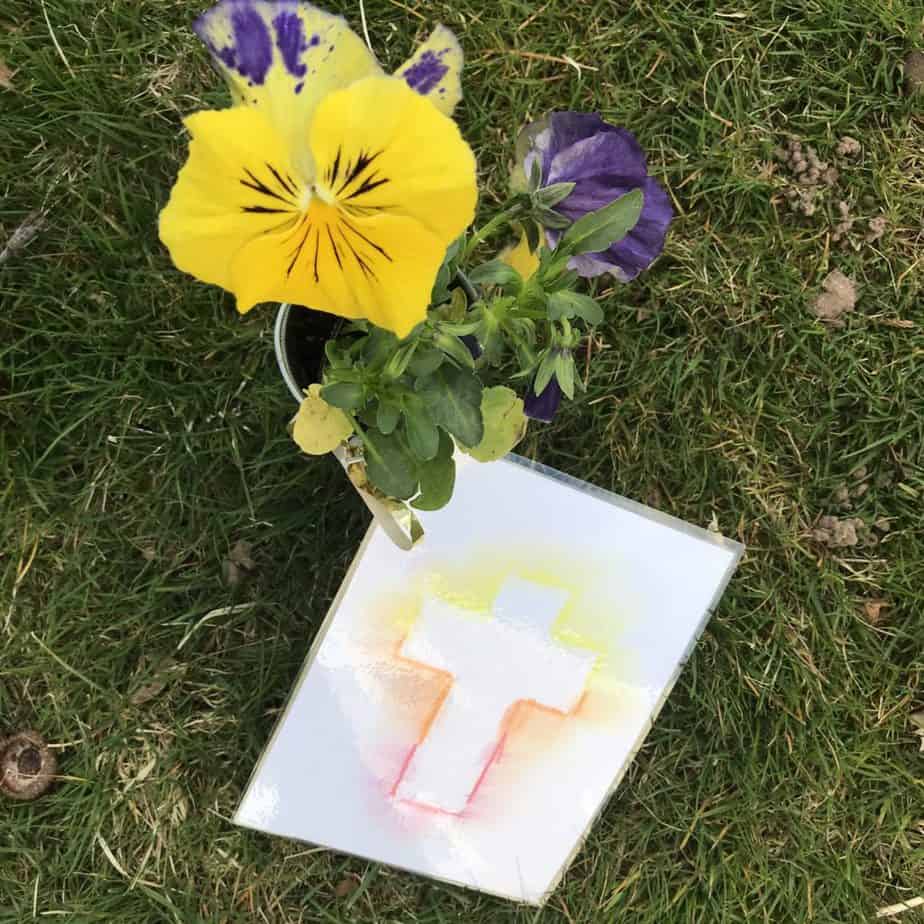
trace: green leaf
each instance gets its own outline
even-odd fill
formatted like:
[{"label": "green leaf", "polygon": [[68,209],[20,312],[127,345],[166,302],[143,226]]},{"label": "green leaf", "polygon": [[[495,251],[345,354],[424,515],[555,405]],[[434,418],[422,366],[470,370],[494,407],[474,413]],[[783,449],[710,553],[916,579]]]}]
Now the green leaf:
[{"label": "green leaf", "polygon": [[537,205],[550,209],[568,197],[577,185],[573,182],[558,182],[550,185],[538,190],[533,197]]},{"label": "green leaf", "polygon": [[329,404],[345,410],[355,410],[362,406],[365,402],[363,386],[357,383],[337,382],[323,387],[320,392],[320,396]]},{"label": "green leaf", "polygon": [[395,353],[399,342],[397,337],[390,331],[375,327],[371,331],[368,337],[363,341],[363,357],[367,365],[373,368],[381,368]]},{"label": "green leaf", "polygon": [[447,320],[457,323],[464,321],[468,306],[468,298],[465,292],[460,286],[452,290],[450,298],[450,306]]},{"label": "green leaf", "polygon": [[526,433],[527,419],[524,413],[524,403],[513,390],[504,386],[483,389],[481,406],[484,423],[484,435],[482,440],[477,446],[469,448],[463,447],[465,452],[480,462],[490,462],[501,458],[511,451]]},{"label": "green leaf", "polygon": [[465,445],[477,445],[483,437],[483,422],[481,412],[481,400],[482,384],[473,372],[445,363],[431,375],[420,379],[416,383],[417,394],[425,403],[433,420]]},{"label": "green leaf", "polygon": [[590,325],[596,325],[602,322],[604,318],[603,311],[597,302],[589,296],[567,290],[550,293],[548,300],[548,317],[553,321],[576,316],[581,318]]},{"label": "green leaf", "polygon": [[475,285],[490,285],[505,286],[513,284],[519,287],[522,283],[522,279],[519,273],[512,267],[499,259],[495,259],[480,265],[472,270],[469,275],[470,281]]},{"label": "green leaf", "polygon": [[396,434],[385,436],[369,429],[363,434],[365,465],[369,480],[381,491],[388,496],[400,499],[408,499],[416,493],[418,482],[417,464]]},{"label": "green leaf", "polygon": [[444,259],[444,263],[451,265],[456,259],[465,244],[466,238],[465,232],[462,232],[448,247]]},{"label": "green leaf", "polygon": [[420,493],[410,504],[418,510],[438,510],[447,504],[453,494],[455,475],[455,463],[453,457],[453,440],[442,430],[439,434],[439,447],[433,458],[419,466]]},{"label": "green leaf", "polygon": [[547,292],[559,291],[572,288],[577,281],[579,277],[577,272],[566,268],[557,278],[548,282],[547,287]]},{"label": "green leaf", "polygon": [[438,331],[451,334],[461,337],[468,335],[478,329],[480,321],[476,320],[472,320],[462,323],[453,323],[445,321],[438,322]]},{"label": "green leaf", "polygon": [[408,343],[404,344],[397,348],[385,365],[383,373],[386,377],[393,379],[399,378],[405,371],[417,348],[418,340],[413,340]]},{"label": "green leaf", "polygon": [[438,271],[431,293],[430,305],[438,305],[448,300],[450,296],[450,291],[449,287],[452,279],[452,271],[447,261],[444,261]]},{"label": "green leaf", "polygon": [[439,333],[434,338],[434,344],[459,365],[465,367],[474,368],[474,359],[468,347],[457,337],[453,335],[445,333]]},{"label": "green leaf", "polygon": [[532,276],[526,283],[519,297],[518,302],[521,308],[527,311],[544,311],[547,305],[548,299],[547,293],[542,286],[536,276]]},{"label": "green leaf", "polygon": [[422,346],[417,349],[409,363],[408,370],[413,376],[425,376],[431,374],[440,366],[444,359],[445,355],[442,351],[430,346]]},{"label": "green leaf", "polygon": [[533,387],[534,393],[539,396],[551,380],[555,372],[558,351],[553,349],[548,349],[544,355],[539,365],[534,382]]},{"label": "green leaf", "polygon": [[328,366],[334,369],[348,367],[352,364],[349,359],[343,355],[340,342],[337,340],[327,340],[324,345],[325,356]]},{"label": "green leaf", "polygon": [[290,434],[302,451],[312,455],[320,455],[331,451],[352,434],[353,430],[352,424],[343,412],[327,403],[320,395],[321,390],[319,384],[312,384],[309,389],[290,425]]},{"label": "green leaf", "polygon": [[555,363],[555,376],[562,391],[568,399],[573,399],[574,395],[574,390],[575,370],[574,361],[570,351],[562,351],[557,357]]},{"label": "green leaf", "polygon": [[635,189],[596,211],[586,214],[572,224],[563,235],[556,250],[569,256],[603,251],[624,238],[637,222],[640,216],[645,197],[640,189]]},{"label": "green leaf", "polygon": [[568,227],[572,224],[572,220],[550,208],[546,208],[541,206],[537,206],[534,211],[534,215],[544,227],[555,230],[561,230]]},{"label": "green leaf", "polygon": [[422,401],[418,400],[405,407],[404,413],[405,421],[405,431],[407,436],[409,448],[416,458],[422,461],[428,461],[436,455],[439,444],[439,429],[433,421]]},{"label": "green leaf", "polygon": [[376,418],[376,425],[382,434],[389,435],[395,428],[399,418],[400,410],[394,405],[386,402],[380,399],[378,406]]}]

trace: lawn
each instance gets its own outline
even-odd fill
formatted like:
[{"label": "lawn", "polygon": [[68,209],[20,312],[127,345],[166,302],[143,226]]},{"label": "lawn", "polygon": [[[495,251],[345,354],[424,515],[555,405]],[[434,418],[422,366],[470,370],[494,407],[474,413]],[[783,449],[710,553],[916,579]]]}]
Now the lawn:
[{"label": "lawn", "polygon": [[[548,907],[540,912],[235,827],[228,821],[369,518],[333,459],[300,459],[284,428],[292,407],[273,363],[270,308],[238,318],[228,297],[175,271],[156,236],[156,219],[185,151],[181,116],[226,98],[188,24],[201,7],[188,0],[8,0],[0,11],[1,247],[24,221],[41,224],[31,242],[11,248],[0,266],[0,646],[0,729],[39,728],[58,749],[62,780],[34,804],[0,800],[0,924],[40,921],[207,924],[359,921],[404,924],[535,922],[867,922],[883,907],[924,894],[924,763],[910,717],[924,697],[924,101],[903,88],[902,60],[922,39],[922,5],[910,0],[595,0],[572,2],[366,0],[370,38],[383,63],[396,66],[435,21],[457,29],[468,58],[459,123],[478,154],[486,210],[503,195],[516,127],[549,108],[593,109],[636,131],[679,211],[664,255],[637,286],[608,292],[586,394],[551,426],[533,426],[520,451],[562,470],[745,542],[749,551],[651,735]],[[841,172],[810,216],[790,209],[788,170],[772,154],[784,139],[798,138]],[[810,309],[831,269],[854,278],[859,299],[840,327],[822,323]],[[251,544],[255,568],[230,587],[223,561],[239,539]],[[823,515],[849,518],[859,541],[838,546],[814,531]],[[846,241],[833,240],[842,200],[857,220]],[[867,220],[882,215],[885,234],[867,242]],[[843,135],[861,142],[858,155],[835,153]],[[337,5],[359,29],[359,5]],[[922,911],[906,910],[895,921],[924,921]]]}]

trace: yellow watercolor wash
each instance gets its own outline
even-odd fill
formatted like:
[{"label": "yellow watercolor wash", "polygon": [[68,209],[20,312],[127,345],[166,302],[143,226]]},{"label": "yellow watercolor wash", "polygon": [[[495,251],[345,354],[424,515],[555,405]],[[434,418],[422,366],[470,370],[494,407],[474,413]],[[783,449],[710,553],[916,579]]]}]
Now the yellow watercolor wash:
[{"label": "yellow watercolor wash", "polygon": [[487,622],[493,618],[493,605],[505,581],[514,577],[568,593],[566,601],[552,628],[552,638],[564,646],[581,648],[595,652],[597,657],[588,682],[588,692],[611,694],[621,690],[631,671],[631,653],[621,640],[632,617],[641,615],[631,610],[631,601],[613,599],[614,566],[612,561],[597,564],[571,560],[564,554],[547,549],[515,553],[507,549],[483,551],[463,562],[428,571],[402,592],[381,600],[376,617],[390,627],[396,645],[410,632],[420,615],[424,598],[437,597],[469,613],[472,619]]}]

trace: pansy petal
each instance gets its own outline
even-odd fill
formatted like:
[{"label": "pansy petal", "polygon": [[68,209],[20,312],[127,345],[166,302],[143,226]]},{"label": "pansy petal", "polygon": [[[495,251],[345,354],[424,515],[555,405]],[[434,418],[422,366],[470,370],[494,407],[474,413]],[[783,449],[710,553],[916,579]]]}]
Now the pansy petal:
[{"label": "pansy petal", "polygon": [[570,259],[569,266],[584,277],[595,277],[610,271],[619,281],[628,282],[635,278],[644,270],[648,268],[664,249],[667,231],[673,217],[673,210],[669,196],[656,179],[649,176],[641,187],[644,195],[644,202],[641,215],[637,223],[624,238],[603,252],[578,255]]},{"label": "pansy petal", "polygon": [[[425,318],[434,279],[448,246],[473,219],[477,196],[474,157],[455,124],[399,78],[369,78],[328,96],[319,107],[309,131],[309,143],[317,169],[316,194],[305,219],[305,232],[288,243],[284,298],[347,317],[364,317],[402,337]],[[237,291],[243,308],[252,300],[268,298],[266,292]],[[263,255],[254,262],[269,267]],[[263,242],[248,249],[247,255],[263,246]]]},{"label": "pansy petal", "polygon": [[276,231],[253,239],[234,255],[232,287],[237,296],[239,310],[245,311],[260,301],[285,301],[351,318],[363,318],[404,338],[425,317],[435,275],[445,253],[445,242],[411,218],[387,214],[347,218],[335,207],[314,203],[304,219],[293,229]]},{"label": "pansy petal", "polygon": [[530,250],[525,232],[521,231],[519,239],[516,244],[509,246],[499,255],[499,259],[517,271],[523,280],[529,279],[539,267],[540,261],[539,255]]},{"label": "pansy petal", "polygon": [[[601,132],[590,138],[580,140],[559,151],[552,159],[547,179],[548,184],[568,182],[595,184],[599,187],[616,184],[630,189],[644,182],[647,175],[645,154],[634,135],[627,130],[613,129],[608,132]],[[579,190],[575,189],[568,197],[569,201]]]},{"label": "pansy petal", "polygon": [[382,71],[373,54],[343,19],[299,0],[222,0],[195,22],[194,29],[209,49],[217,66],[229,82],[236,102],[255,105],[264,110],[283,138],[297,150],[299,141],[304,147],[304,130],[320,100],[330,92]]},{"label": "pansy petal", "polygon": [[461,83],[461,74],[463,63],[463,54],[461,46],[452,31],[439,24],[424,43],[419,46],[412,57],[395,71],[395,76],[405,80],[411,88],[430,99],[439,110],[450,116],[462,96]]},{"label": "pansy petal", "polygon": [[256,109],[239,107],[218,111],[201,111],[184,120],[191,136],[188,161],[180,171],[168,202],[160,216],[159,233],[177,267],[207,282],[229,288],[231,284],[230,260],[234,252],[249,240],[272,230],[291,226],[297,218],[300,192],[305,183],[290,160],[285,144],[264,115]]},{"label": "pansy petal", "polygon": [[553,420],[558,410],[563,392],[554,376],[539,395],[535,394],[533,388],[529,389],[524,401],[524,413],[528,418],[548,423]]},{"label": "pansy petal", "polygon": [[474,156],[455,123],[397,78],[369,78],[328,96],[319,108],[310,129],[310,145],[317,167],[318,183],[327,185],[327,195],[348,211],[362,215],[377,211],[413,218],[450,244],[473,219],[477,196]]}]

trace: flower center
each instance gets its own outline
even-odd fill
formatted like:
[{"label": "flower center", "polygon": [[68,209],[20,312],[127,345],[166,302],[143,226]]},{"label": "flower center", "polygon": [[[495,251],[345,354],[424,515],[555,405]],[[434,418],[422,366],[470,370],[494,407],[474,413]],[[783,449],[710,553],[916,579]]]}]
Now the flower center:
[{"label": "flower center", "polygon": [[309,195],[313,192],[314,195],[327,205],[335,205],[337,201],[335,193],[327,186],[323,183],[317,181],[311,188]]}]

